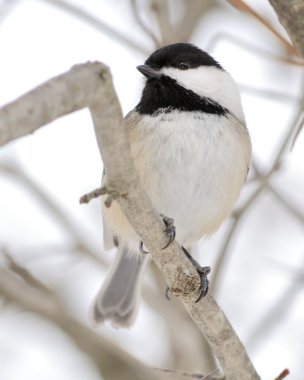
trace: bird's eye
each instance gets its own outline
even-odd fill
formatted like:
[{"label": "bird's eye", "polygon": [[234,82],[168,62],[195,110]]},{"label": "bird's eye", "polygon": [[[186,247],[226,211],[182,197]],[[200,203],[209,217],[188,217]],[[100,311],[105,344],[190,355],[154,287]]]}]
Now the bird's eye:
[{"label": "bird's eye", "polygon": [[190,63],[186,61],[182,61],[178,62],[178,68],[182,70],[186,70],[190,67]]}]

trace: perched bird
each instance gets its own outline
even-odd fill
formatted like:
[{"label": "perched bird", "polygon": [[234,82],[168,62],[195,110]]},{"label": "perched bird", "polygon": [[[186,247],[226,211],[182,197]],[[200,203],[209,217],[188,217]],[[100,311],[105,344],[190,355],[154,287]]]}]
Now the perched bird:
[{"label": "perched bird", "polygon": [[[246,125],[239,92],[236,83],[220,64],[207,53],[189,43],[176,43],[158,49],[137,69],[147,78],[140,101],[136,107],[124,119],[134,163],[143,187],[158,211],[163,215],[170,240],[174,237],[173,219],[176,232],[176,239],[182,245],[187,256],[191,258],[187,250],[203,238],[214,233],[229,214],[239,195],[246,178],[251,156],[251,144]],[[114,201],[110,208],[103,207],[105,249],[117,246],[117,257],[105,281],[95,299],[91,312],[93,322],[99,323],[109,319],[114,327],[128,327],[134,322],[139,308],[141,281],[150,256],[143,251],[140,239],[129,223],[119,207],[118,203]],[[192,259],[202,277],[201,297],[207,290],[206,272]],[[107,185],[107,173],[103,178],[103,184]]]}]

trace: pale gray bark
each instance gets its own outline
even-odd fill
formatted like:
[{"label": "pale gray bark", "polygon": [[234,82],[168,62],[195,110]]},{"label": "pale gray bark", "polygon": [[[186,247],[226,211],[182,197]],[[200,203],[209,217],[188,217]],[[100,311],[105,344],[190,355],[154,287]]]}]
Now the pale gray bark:
[{"label": "pale gray bark", "polygon": [[167,249],[161,250],[167,242],[167,237],[164,233],[164,224],[145,193],[141,187],[131,156],[125,129],[123,128],[121,108],[112,84],[111,74],[106,66],[100,63],[88,63],[75,67],[69,72],[48,81],[15,101],[0,109],[0,145],[30,133],[61,116],[84,107],[89,107],[93,120],[97,141],[107,174],[109,192],[118,196],[117,200],[132,225],[142,239],[160,270],[172,293],[181,300],[192,318],[206,338],[224,373],[226,380],[255,380],[260,379],[251,363],[245,349],[224,314],[210,294],[199,302],[195,303],[200,283],[200,279],[196,271],[184,254],[175,240]]},{"label": "pale gray bark", "polygon": [[295,47],[303,59],[304,57],[304,0],[269,0],[271,4],[275,10],[281,23],[286,30]]}]

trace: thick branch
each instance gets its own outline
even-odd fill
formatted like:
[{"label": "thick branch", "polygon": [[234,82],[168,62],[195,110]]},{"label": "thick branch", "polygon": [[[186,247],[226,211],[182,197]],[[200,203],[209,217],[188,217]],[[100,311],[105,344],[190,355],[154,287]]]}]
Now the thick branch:
[{"label": "thick branch", "polygon": [[95,96],[94,91],[99,92],[99,96],[103,97],[106,96],[106,87],[100,86],[100,81],[95,78],[102,78],[103,74],[108,74],[108,69],[105,65],[98,63],[90,63],[73,67],[69,72],[49,80],[15,101],[0,109],[0,146],[17,138],[33,132],[40,127],[51,122],[57,118],[83,108],[87,107]]},{"label": "thick branch", "polygon": [[71,71],[47,82],[0,110],[0,145],[34,131],[39,127],[48,123],[58,117],[86,106],[90,108],[98,144],[103,160],[108,179],[107,190],[114,192],[118,195],[117,200],[132,225],[142,239],[162,273],[171,290],[184,304],[190,315],[207,339],[224,372],[226,380],[255,380],[259,379],[242,344],[223,313],[210,294],[199,302],[195,303],[200,283],[198,274],[183,253],[177,242],[173,242],[168,248],[162,250],[168,240],[164,232],[164,224],[145,193],[142,189],[132,159],[124,126],[122,122],[122,115],[119,103],[114,90],[109,70],[101,63],[90,63],[74,67]]},{"label": "thick branch", "polygon": [[304,0],[269,0],[271,4],[275,10],[281,23],[286,30],[295,47],[303,59],[304,57]]}]

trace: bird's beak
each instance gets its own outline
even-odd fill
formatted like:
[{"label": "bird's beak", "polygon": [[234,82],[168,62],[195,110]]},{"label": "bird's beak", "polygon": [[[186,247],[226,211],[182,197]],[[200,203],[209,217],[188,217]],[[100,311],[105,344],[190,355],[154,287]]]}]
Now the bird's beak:
[{"label": "bird's beak", "polygon": [[155,79],[159,79],[162,75],[163,74],[159,71],[154,69],[148,65],[139,65],[141,66],[137,66],[137,69],[145,76],[149,79],[153,78]]}]

